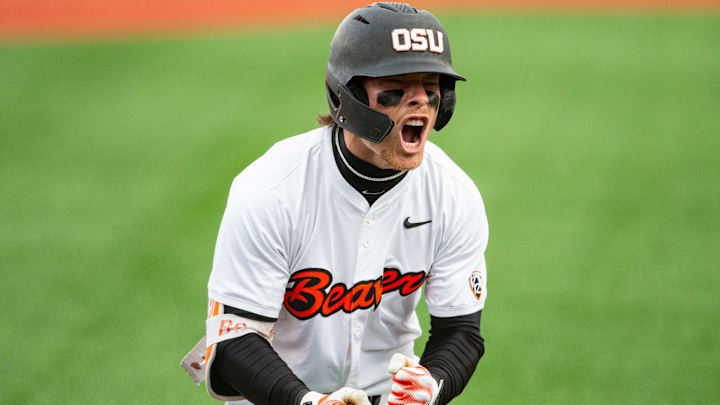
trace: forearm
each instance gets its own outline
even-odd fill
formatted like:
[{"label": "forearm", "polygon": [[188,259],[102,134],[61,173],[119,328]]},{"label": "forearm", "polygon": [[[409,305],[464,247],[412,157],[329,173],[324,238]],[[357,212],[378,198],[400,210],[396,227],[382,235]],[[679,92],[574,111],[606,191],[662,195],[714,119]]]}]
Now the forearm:
[{"label": "forearm", "polygon": [[445,318],[431,317],[431,325],[430,336],[420,361],[420,364],[426,367],[437,381],[443,380],[443,386],[436,404],[441,405],[447,404],[450,400],[460,394],[469,381],[480,359],[484,353],[484,340],[480,334],[480,328],[481,310],[476,313],[457,317]]},{"label": "forearm", "polygon": [[[267,340],[257,334],[252,333],[240,337],[224,341],[218,343],[216,356],[211,369],[214,383],[220,388],[240,393],[256,405],[298,405],[303,395],[309,391],[305,384],[299,379],[279,356]],[[228,306],[224,306],[224,312],[234,314],[244,318],[265,322],[276,322],[275,318],[269,318]]]},{"label": "forearm", "polygon": [[302,396],[310,390],[305,385],[292,371],[273,349],[267,341],[259,335],[253,333],[218,343],[216,356],[211,371],[215,380],[220,380],[218,384],[225,384],[243,395],[256,405],[298,405]]}]

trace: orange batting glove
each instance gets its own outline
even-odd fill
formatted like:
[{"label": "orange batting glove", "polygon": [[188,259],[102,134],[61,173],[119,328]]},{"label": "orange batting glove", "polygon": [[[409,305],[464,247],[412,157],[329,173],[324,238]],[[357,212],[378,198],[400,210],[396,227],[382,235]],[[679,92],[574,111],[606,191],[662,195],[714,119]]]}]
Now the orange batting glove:
[{"label": "orange batting glove", "polygon": [[415,364],[411,359],[404,355],[397,353],[392,356],[388,368],[388,372],[392,374],[392,385],[387,404],[390,405],[433,405],[438,397],[442,383],[439,385],[426,368],[420,365]]}]

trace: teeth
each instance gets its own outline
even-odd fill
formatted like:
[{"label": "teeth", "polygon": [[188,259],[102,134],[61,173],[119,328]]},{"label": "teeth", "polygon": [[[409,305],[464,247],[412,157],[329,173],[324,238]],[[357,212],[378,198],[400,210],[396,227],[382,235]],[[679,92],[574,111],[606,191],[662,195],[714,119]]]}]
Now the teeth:
[{"label": "teeth", "polygon": [[423,121],[419,119],[411,119],[406,122],[406,125],[413,126],[423,126]]}]

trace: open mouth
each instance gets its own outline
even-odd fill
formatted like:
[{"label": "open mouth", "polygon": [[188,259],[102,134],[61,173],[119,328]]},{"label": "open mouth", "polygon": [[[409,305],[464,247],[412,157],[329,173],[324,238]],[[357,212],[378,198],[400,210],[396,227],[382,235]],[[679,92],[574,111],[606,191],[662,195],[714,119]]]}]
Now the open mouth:
[{"label": "open mouth", "polygon": [[424,125],[424,121],[420,119],[410,119],[403,125],[401,133],[403,144],[410,147],[415,147],[421,142]]}]

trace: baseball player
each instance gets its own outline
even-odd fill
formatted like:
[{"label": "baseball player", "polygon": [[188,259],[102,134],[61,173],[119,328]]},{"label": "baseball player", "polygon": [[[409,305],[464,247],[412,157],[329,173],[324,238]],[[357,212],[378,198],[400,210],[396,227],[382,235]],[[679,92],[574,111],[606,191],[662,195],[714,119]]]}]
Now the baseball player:
[{"label": "baseball player", "polygon": [[[479,326],[487,291],[484,255],[489,229],[481,196],[473,182],[446,154],[427,140],[432,130],[440,130],[450,121],[455,105],[455,81],[466,80],[453,70],[447,32],[433,14],[402,3],[376,3],[352,12],[341,23],[332,39],[326,75],[326,91],[331,114],[318,118],[323,127],[279,142],[234,178],[218,237],[208,286],[209,306],[206,334],[206,387],[211,396],[238,404],[275,405],[355,405],[446,404],[464,389],[485,349]],[[430,337],[421,357],[414,356],[413,343],[422,333],[415,311],[423,284],[431,321]]]}]

